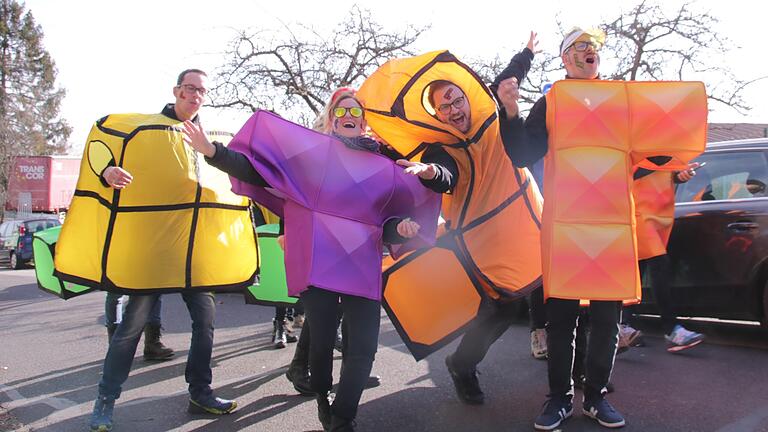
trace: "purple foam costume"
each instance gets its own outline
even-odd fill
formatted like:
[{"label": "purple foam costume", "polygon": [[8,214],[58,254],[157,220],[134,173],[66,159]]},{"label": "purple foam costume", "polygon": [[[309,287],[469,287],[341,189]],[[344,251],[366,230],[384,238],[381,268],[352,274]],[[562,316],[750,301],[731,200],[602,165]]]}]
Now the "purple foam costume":
[{"label": "purple foam costume", "polygon": [[383,224],[393,217],[409,217],[421,226],[418,235],[401,246],[390,250],[394,255],[434,244],[441,196],[425,188],[415,176],[409,175],[388,158],[376,153],[348,148],[338,139],[297,125],[265,111],[257,111],[236,135],[228,147],[247,156],[254,168],[273,188],[267,189],[231,178],[234,192],[251,198],[284,218],[286,228],[285,243],[285,261],[289,296],[297,296],[311,285],[334,292],[381,300],[381,270]]}]

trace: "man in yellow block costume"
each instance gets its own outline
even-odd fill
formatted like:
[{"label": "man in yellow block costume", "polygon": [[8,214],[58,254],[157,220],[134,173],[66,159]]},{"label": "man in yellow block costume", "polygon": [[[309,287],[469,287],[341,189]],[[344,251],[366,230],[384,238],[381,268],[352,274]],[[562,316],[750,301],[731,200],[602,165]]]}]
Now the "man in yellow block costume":
[{"label": "man in yellow block costume", "polygon": [[213,344],[215,305],[212,291],[251,285],[257,268],[257,250],[247,200],[231,193],[228,177],[208,173],[186,149],[180,127],[184,120],[199,122],[198,114],[207,94],[207,76],[202,70],[190,69],[181,73],[173,90],[175,104],[167,104],[161,114],[145,115],[136,114],[110,115],[97,122],[90,134],[72,207],[57,244],[55,264],[58,277],[130,296],[123,319],[112,338],[104,363],[99,391],[90,420],[91,431],[111,431],[114,404],[129,373],[139,338],[150,311],[164,292],[181,292],[192,321],[192,334],[185,375],[189,388],[189,412],[225,414],[236,409],[236,402],[215,397],[211,388],[212,373],[210,364]]},{"label": "man in yellow block costume", "polygon": [[613,368],[622,302],[639,302],[640,294],[632,185],[632,171],[637,166],[653,169],[679,169],[704,149],[706,129],[706,96],[702,83],[673,83],[611,82],[599,80],[599,51],[606,39],[603,31],[575,28],[567,34],[559,47],[568,79],[557,82],[546,96],[537,101],[526,121],[527,139],[519,144],[529,160],[536,160],[545,155],[545,189],[551,191],[544,203],[542,231],[542,259],[547,315],[548,374],[550,390],[548,400],[534,425],[537,430],[553,430],[573,412],[573,384],[572,379],[574,333],[581,300],[590,300],[590,337],[586,356],[583,413],[608,428],[622,427],[626,420],[605,399],[606,388]]}]

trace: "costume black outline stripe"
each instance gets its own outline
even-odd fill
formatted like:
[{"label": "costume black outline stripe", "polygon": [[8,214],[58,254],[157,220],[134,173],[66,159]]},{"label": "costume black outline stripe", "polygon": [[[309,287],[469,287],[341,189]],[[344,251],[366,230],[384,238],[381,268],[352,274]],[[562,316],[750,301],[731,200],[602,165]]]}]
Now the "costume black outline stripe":
[{"label": "costume black outline stripe", "polygon": [[459,229],[463,228],[464,221],[466,217],[466,215],[474,191],[475,173],[474,159],[468,149],[464,148],[464,152],[465,152],[468,159],[470,169],[469,170],[470,178],[465,199],[457,223],[457,228]]},{"label": "costume black outline stripe", "polygon": [[257,273],[255,271],[247,280],[228,284],[205,286],[190,286],[189,288],[179,287],[156,288],[150,289],[139,289],[119,287],[106,277],[106,282],[99,282],[72,275],[58,271],[54,271],[54,275],[63,281],[69,282],[85,286],[104,291],[128,295],[149,294],[180,293],[193,291],[227,293],[241,293],[244,289],[253,284]]},{"label": "costume black outline stripe", "polygon": [[524,191],[523,198],[530,215],[537,227],[540,233],[542,223],[540,219],[537,217],[527,192],[527,188],[532,187],[530,180],[526,178],[525,183],[525,188],[523,185],[519,170],[517,168],[513,168],[518,184],[519,188]]},{"label": "costume black outline stripe", "polygon": [[[125,213],[141,212],[164,211],[191,209],[195,207],[195,203],[183,203],[179,204],[158,205],[138,206],[128,206],[118,207],[118,212]],[[248,209],[248,206],[243,206],[210,202],[200,202],[198,208],[212,208],[226,210],[243,211]],[[110,203],[96,192],[84,190],[76,190],[74,194],[76,196],[96,199],[101,204],[106,207],[111,208]]]},{"label": "costume black outline stripe", "polygon": [[[89,150],[93,142],[97,142],[102,144],[109,152],[111,156],[111,161],[114,165],[115,158],[114,154],[111,149],[104,141],[100,140],[92,140],[87,143],[87,147]],[[101,175],[106,168],[110,166],[109,164],[101,170],[103,171],[97,173],[92,164],[88,152],[83,157],[87,158],[87,162],[91,170],[97,177],[101,177]]]},{"label": "costume black outline stripe", "polygon": [[189,236],[189,240],[185,268],[185,288],[189,288],[191,286],[192,274],[192,262],[196,230],[198,223],[200,208],[199,203],[202,193],[202,188],[198,181],[195,200],[192,217]]},{"label": "costume black outline stripe", "polygon": [[[526,191],[524,188],[519,188],[516,192],[511,195],[495,208],[475,219],[461,229],[463,233],[467,232],[485,222],[489,219],[497,215],[522,196],[524,196]],[[526,181],[525,186],[529,183]]]},{"label": "costume black outline stripe", "polygon": [[[483,302],[488,300],[487,294],[482,291],[475,276],[470,270],[466,261],[463,260],[461,255],[456,247],[451,248],[445,248],[453,253],[461,265],[471,284],[480,297],[480,302],[475,317],[462,326],[442,338],[432,345],[426,345],[412,341],[390,307],[386,299],[386,289],[389,278],[391,274],[385,274],[383,284],[382,303],[393,325],[413,356],[418,361],[422,359],[451,342],[465,331],[467,326],[475,320],[480,309],[483,305]],[[433,249],[434,247],[426,249],[429,250]]]},{"label": "costume black outline stripe", "polygon": [[108,135],[116,136],[122,138],[126,138],[127,134],[123,132],[103,126],[103,125],[109,117],[109,115],[107,115],[98,120],[97,120],[96,124],[97,128]]}]

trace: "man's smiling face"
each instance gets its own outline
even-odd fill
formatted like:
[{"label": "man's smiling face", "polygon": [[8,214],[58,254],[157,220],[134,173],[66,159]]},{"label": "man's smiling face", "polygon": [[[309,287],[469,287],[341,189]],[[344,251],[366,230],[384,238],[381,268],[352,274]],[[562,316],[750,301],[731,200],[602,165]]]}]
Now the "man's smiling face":
[{"label": "man's smiling face", "polygon": [[459,87],[453,84],[449,84],[438,89],[434,92],[434,96],[436,115],[439,120],[444,123],[449,124],[463,133],[467,133],[471,125],[471,114],[470,105],[465,95]]}]

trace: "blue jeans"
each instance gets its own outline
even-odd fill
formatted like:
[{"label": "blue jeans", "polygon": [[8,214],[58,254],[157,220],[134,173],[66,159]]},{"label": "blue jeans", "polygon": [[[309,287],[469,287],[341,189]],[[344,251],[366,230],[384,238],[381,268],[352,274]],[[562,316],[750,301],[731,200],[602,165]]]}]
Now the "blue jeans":
[{"label": "blue jeans", "polygon": [[[114,324],[118,324],[122,321],[123,311],[124,295],[108,292],[105,301],[105,317],[106,325]],[[161,299],[158,295],[157,301],[151,311],[148,318],[147,323],[158,326],[161,326]]]},{"label": "blue jeans", "polygon": [[[102,379],[99,384],[99,396],[119,398],[122,385],[127,379],[141,334],[151,312],[159,302],[160,294],[130,296],[126,307],[124,316],[112,339],[104,362]],[[186,365],[185,376],[192,399],[199,399],[211,394],[212,371],[210,367],[213,343],[215,306],[213,293],[194,291],[181,294],[192,319],[192,337]]]}]

